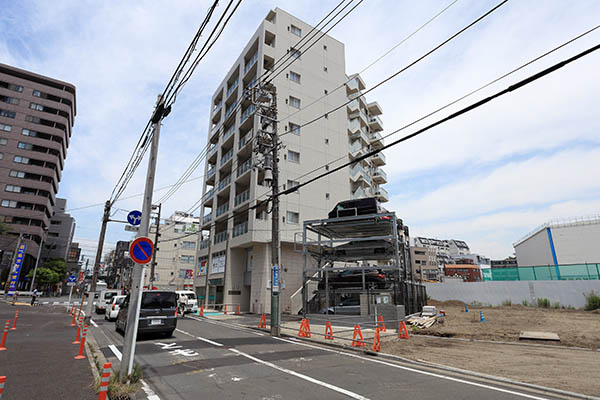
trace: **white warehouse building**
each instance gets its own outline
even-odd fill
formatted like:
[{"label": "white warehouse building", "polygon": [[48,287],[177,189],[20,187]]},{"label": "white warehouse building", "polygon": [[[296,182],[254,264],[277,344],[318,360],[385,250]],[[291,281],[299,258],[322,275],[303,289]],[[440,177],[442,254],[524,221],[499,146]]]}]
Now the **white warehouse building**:
[{"label": "white warehouse building", "polygon": [[551,221],[542,225],[531,232],[514,244],[518,267],[548,265],[558,265],[575,264],[596,263],[600,262],[600,216],[589,217],[567,220]]}]

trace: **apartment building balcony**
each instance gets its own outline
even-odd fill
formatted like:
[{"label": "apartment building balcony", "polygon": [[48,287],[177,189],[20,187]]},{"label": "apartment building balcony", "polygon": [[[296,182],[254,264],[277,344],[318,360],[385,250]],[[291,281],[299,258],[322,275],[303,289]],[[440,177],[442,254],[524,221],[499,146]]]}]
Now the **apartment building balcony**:
[{"label": "apartment building balcony", "polygon": [[355,165],[355,166],[350,168],[350,177],[353,182],[357,183],[362,182],[368,185],[369,187],[372,183],[372,181],[370,176],[364,169],[360,164]]},{"label": "apartment building balcony", "polygon": [[218,146],[216,144],[212,144],[212,142],[208,150],[208,155],[209,159],[213,154],[215,154],[218,149]]},{"label": "apartment building balcony", "polygon": [[244,89],[242,94],[242,98],[244,98],[249,90],[250,90],[257,81],[257,77],[255,75],[248,83],[244,85]]},{"label": "apartment building balcony", "polygon": [[244,234],[248,232],[248,221],[245,221],[239,224],[235,225],[234,224],[232,235],[232,237],[236,237]]},{"label": "apartment building balcony", "polygon": [[215,234],[214,240],[214,244],[217,244],[226,241],[228,236],[227,235],[227,231],[223,231]]},{"label": "apartment building balcony", "polygon": [[228,186],[231,182],[231,174],[230,174],[225,177],[220,179],[217,189],[218,193],[219,192]]},{"label": "apartment building balcony", "polygon": [[235,91],[238,86],[239,80],[239,78],[236,78],[232,83],[228,85],[228,88],[226,94],[226,98],[227,98]]},{"label": "apartment building balcony", "polygon": [[355,137],[361,134],[361,126],[358,120],[359,119],[349,119],[348,124],[348,128],[347,126],[348,133],[351,137]]},{"label": "apartment building balcony", "polygon": [[236,176],[239,177],[243,175],[243,174],[251,169],[252,165],[252,159],[250,158],[246,160],[239,165],[236,172]]},{"label": "apartment building balcony", "polygon": [[210,135],[210,139],[211,141],[216,134],[217,134],[222,126],[222,124],[220,121],[218,124],[214,125],[211,129]]},{"label": "apartment building balcony", "polygon": [[205,225],[211,221],[212,221],[212,212],[210,212],[210,213],[204,216],[203,215],[202,221],[202,225]]},{"label": "apartment building balcony", "polygon": [[253,56],[247,61],[246,61],[244,69],[244,75],[249,71],[256,62],[258,58],[258,52],[255,52]]},{"label": "apartment building balcony", "polygon": [[382,166],[386,164],[386,159],[384,154],[382,153],[384,152],[380,152],[370,157],[370,159],[373,165],[378,166]]},{"label": "apartment building balcony", "polygon": [[211,199],[215,192],[215,189],[213,188],[204,194],[204,195],[202,199],[202,203],[204,203]]},{"label": "apartment building balcony", "polygon": [[223,104],[222,99],[215,103],[214,105],[213,112],[213,116],[219,112],[220,111]]},{"label": "apartment building balcony", "polygon": [[387,190],[382,187],[378,187],[374,192],[373,195],[378,198],[379,201],[382,202],[388,202],[389,200],[389,195],[387,191]]},{"label": "apartment building balcony", "polygon": [[383,130],[383,126],[380,118],[376,116],[371,116],[368,121],[369,127],[371,130],[377,132]]},{"label": "apartment building balcony", "polygon": [[240,137],[238,148],[240,150],[250,143],[252,139],[252,132],[248,131],[244,136]]},{"label": "apartment building balcony", "polygon": [[220,165],[221,167],[225,165],[226,163],[232,159],[233,155],[233,149],[229,149],[227,152],[222,155]]},{"label": "apartment building balcony", "polygon": [[355,113],[360,111],[359,101],[355,99],[346,105],[348,113],[349,114]]},{"label": "apartment building balcony", "polygon": [[223,137],[223,141],[226,141],[235,131],[235,123],[234,123],[225,131]]},{"label": "apartment building balcony", "polygon": [[366,194],[368,193],[361,187],[358,187],[357,189],[351,192],[351,196],[354,200],[355,199],[370,197]]},{"label": "apartment building balcony", "polygon": [[231,104],[232,105],[227,106],[225,113],[225,119],[226,119],[232,115],[233,115],[235,110],[236,110],[238,103],[238,99]]},{"label": "apartment building balcony", "polygon": [[382,137],[379,133],[375,132],[376,133],[371,133],[369,137],[371,146],[375,149],[380,149],[384,146]]},{"label": "apartment building balcony", "polygon": [[379,184],[387,183],[387,175],[382,169],[378,168],[373,168],[371,171],[371,175],[373,182],[375,182]]},{"label": "apartment building balcony", "polygon": [[250,190],[248,189],[244,191],[236,195],[234,199],[234,207],[236,207],[250,200]]},{"label": "apartment building balcony", "polygon": [[242,123],[254,112],[256,108],[254,104],[252,104],[246,108],[242,113],[241,120]]},{"label": "apartment building balcony", "polygon": [[356,75],[351,76],[346,84],[347,93],[356,93],[356,92],[364,90],[366,87],[363,80],[361,78],[358,74],[354,74]]},{"label": "apartment building balcony", "polygon": [[381,115],[383,113],[382,109],[379,104],[375,101],[367,104],[367,108],[369,112],[370,115],[375,116]]},{"label": "apartment building balcony", "polygon": [[228,211],[229,211],[229,201],[227,201],[216,209],[216,218],[220,217]]},{"label": "apartment building balcony", "polygon": [[364,154],[365,148],[361,140],[356,140],[351,143],[349,150],[349,153],[352,158],[356,158],[361,156]]},{"label": "apartment building balcony", "polygon": [[199,249],[207,249],[209,247],[210,243],[210,239],[205,239],[201,241],[200,240]]}]

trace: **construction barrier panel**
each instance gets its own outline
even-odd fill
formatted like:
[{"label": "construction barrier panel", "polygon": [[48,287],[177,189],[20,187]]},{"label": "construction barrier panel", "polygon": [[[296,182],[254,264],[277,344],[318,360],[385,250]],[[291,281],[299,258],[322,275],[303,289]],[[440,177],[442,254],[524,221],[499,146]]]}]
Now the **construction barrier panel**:
[{"label": "construction barrier panel", "polygon": [[398,338],[403,339],[409,339],[410,337],[408,331],[408,330],[404,321],[401,321],[400,324],[399,334]]},{"label": "construction barrier panel", "polygon": [[298,334],[299,337],[311,338],[311,335],[309,320],[308,319],[302,319]]},{"label": "construction barrier panel", "polygon": [[325,339],[332,340],[334,339],[333,335],[332,328],[330,321],[328,321],[326,322],[325,331]]},{"label": "construction barrier panel", "polygon": [[7,350],[5,346],[6,339],[10,324],[10,320],[6,320],[3,334],[1,343],[0,344],[0,351],[2,351]]},{"label": "construction barrier panel", "polygon": [[380,341],[380,330],[378,326],[375,330],[375,333],[373,341],[372,350],[372,351],[377,352],[378,352],[381,350]]},{"label": "construction barrier panel", "polygon": [[352,347],[364,347],[366,346],[361,330],[360,325],[355,325],[354,328],[352,344]]},{"label": "construction barrier panel", "polygon": [[259,322],[258,328],[266,328],[266,316],[267,315],[263,314],[262,315]]},{"label": "construction barrier panel", "polygon": [[386,329],[384,321],[382,315],[379,315],[377,321],[377,328],[384,332],[386,332]]},{"label": "construction barrier panel", "polygon": [[98,400],[106,400],[107,396],[108,387],[110,379],[111,372],[111,368],[112,364],[110,363],[105,363],[104,365],[102,374],[100,382],[100,388]]}]

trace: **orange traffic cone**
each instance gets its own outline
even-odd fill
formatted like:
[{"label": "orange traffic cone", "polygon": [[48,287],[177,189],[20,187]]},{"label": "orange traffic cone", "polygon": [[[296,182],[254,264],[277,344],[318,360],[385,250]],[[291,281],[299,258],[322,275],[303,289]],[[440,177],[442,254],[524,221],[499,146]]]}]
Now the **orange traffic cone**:
[{"label": "orange traffic cone", "polygon": [[240,309],[240,305],[237,305],[237,308],[236,315],[241,315]]},{"label": "orange traffic cone", "polygon": [[204,309],[203,305],[201,305],[200,310],[199,316],[203,317],[204,315]]},{"label": "orange traffic cone", "polygon": [[[359,325],[355,325],[354,328],[353,336],[352,347],[365,347],[366,345],[363,338],[360,327]],[[359,338],[359,340],[356,339]]]},{"label": "orange traffic cone", "polygon": [[224,315],[228,314],[227,313],[227,305],[224,305]]},{"label": "orange traffic cone", "polygon": [[266,315],[263,313],[260,319],[259,323],[258,328],[266,328]]},{"label": "orange traffic cone", "polygon": [[382,316],[380,314],[378,317],[377,326],[381,331],[386,332],[386,329],[384,321]]},{"label": "orange traffic cone", "polygon": [[325,339],[333,340],[334,339],[332,331],[332,327],[330,321],[328,321],[326,322],[325,331]]},{"label": "orange traffic cone", "polygon": [[375,330],[375,334],[372,347],[372,351],[377,352],[378,352],[381,350],[380,341],[380,329],[378,326]]},{"label": "orange traffic cone", "polygon": [[404,321],[401,321],[400,324],[399,336],[397,336],[401,339],[408,339],[410,338],[406,325]]}]

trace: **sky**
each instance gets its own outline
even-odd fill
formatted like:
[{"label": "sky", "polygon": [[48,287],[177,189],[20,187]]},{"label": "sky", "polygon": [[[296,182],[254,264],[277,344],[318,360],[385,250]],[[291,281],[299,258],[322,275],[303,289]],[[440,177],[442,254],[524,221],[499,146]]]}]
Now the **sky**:
[{"label": "sky", "polygon": [[[600,58],[599,50],[530,85],[385,151],[390,200],[384,207],[397,213],[411,229],[411,235],[466,240],[472,251],[496,259],[512,255],[514,242],[548,220],[600,214],[600,116],[598,109]],[[73,83],[77,88],[77,115],[58,196],[68,198],[68,208],[77,221],[75,240],[82,243],[84,256],[94,256],[103,206],[80,208],[107,200],[154,108],[157,94],[162,91],[213,1],[202,0],[154,1],[28,0],[20,1],[0,0],[0,62]],[[368,101],[377,101],[383,109],[384,136],[599,24],[600,1],[512,0],[471,29],[367,95]],[[317,24],[339,1],[307,0],[244,0],[215,46],[199,65],[162,127],[156,183],[157,189],[174,183],[206,144],[210,97],[268,11],[278,6],[308,23]],[[361,71],[453,1],[411,1],[365,0],[328,34],[345,44],[347,74]],[[422,56],[500,1],[458,0],[441,16],[360,75],[368,88]],[[600,29],[430,118],[388,138],[387,142],[409,133],[600,42]],[[201,178],[187,183],[163,205],[163,215],[189,208],[202,194]],[[109,224],[105,251],[112,249],[117,241],[132,238],[121,224]],[[122,197],[142,193],[147,161],[143,162]],[[142,197],[117,202],[114,218],[124,219],[128,210],[141,209]],[[202,177],[203,165],[191,176]],[[222,1],[216,12],[221,13],[227,3]],[[165,190],[155,193],[157,199]]]}]

